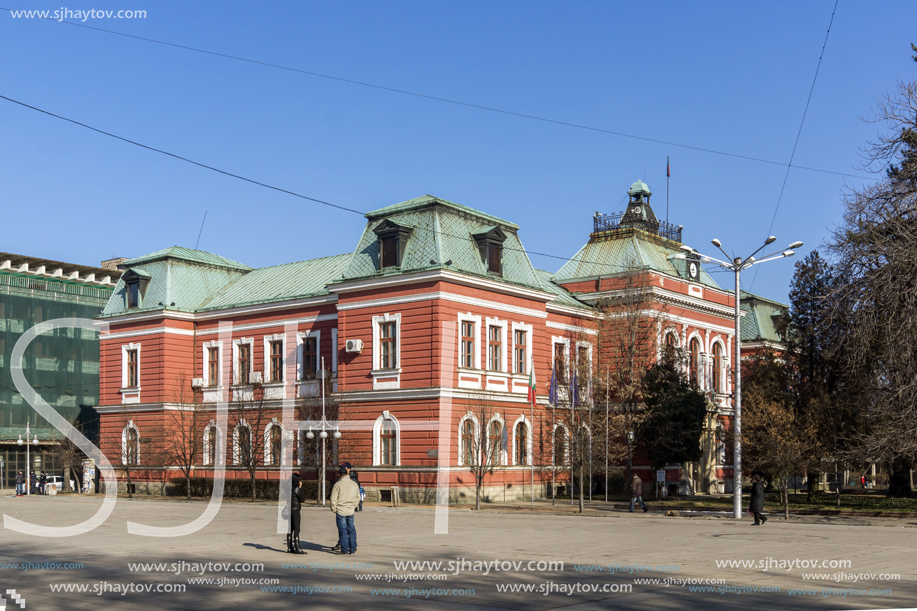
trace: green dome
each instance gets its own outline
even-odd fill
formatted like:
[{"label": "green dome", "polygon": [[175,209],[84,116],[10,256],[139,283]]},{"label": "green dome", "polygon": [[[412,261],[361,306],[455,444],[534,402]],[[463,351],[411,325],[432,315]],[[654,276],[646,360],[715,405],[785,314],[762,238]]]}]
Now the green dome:
[{"label": "green dome", "polygon": [[641,193],[648,195],[652,194],[647,185],[641,180],[637,180],[637,181],[633,183],[628,191],[628,195],[632,196]]}]

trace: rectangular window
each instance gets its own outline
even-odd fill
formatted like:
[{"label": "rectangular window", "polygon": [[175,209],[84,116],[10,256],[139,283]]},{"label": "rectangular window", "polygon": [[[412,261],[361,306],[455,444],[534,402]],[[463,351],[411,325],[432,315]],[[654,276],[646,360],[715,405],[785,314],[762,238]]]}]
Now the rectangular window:
[{"label": "rectangular window", "polygon": [[250,381],[251,359],[251,344],[239,344],[238,347],[237,370],[237,383],[242,384],[248,384]]},{"label": "rectangular window", "polygon": [[379,324],[380,334],[380,369],[394,369],[397,367],[396,358],[396,322],[387,322]]},{"label": "rectangular window", "polygon": [[397,238],[395,235],[386,237],[380,239],[381,255],[381,262],[382,268],[391,267],[395,267],[398,265],[397,260]]},{"label": "rectangular window", "polygon": [[495,371],[501,371],[501,354],[502,344],[501,342],[502,328],[495,326],[488,326],[488,370]]},{"label": "rectangular window", "polygon": [[219,381],[219,347],[210,347],[207,351],[207,364],[208,378],[207,380],[208,386],[217,386]]},{"label": "rectangular window", "polygon": [[526,372],[527,352],[527,332],[522,330],[516,330],[514,333],[514,353],[515,373],[523,374]]},{"label": "rectangular window", "polygon": [[577,371],[578,381],[581,386],[587,382],[590,374],[589,351],[589,346],[578,345],[577,348]]},{"label": "rectangular window", "polygon": [[311,380],[317,378],[317,365],[318,361],[316,341],[316,337],[307,337],[303,339],[302,349],[303,351],[303,367],[302,374],[304,380]]},{"label": "rectangular window", "polygon": [[126,361],[127,365],[126,386],[128,388],[138,388],[138,352],[135,348],[126,352]]},{"label": "rectangular window", "polygon": [[558,343],[554,345],[554,362],[553,367],[556,374],[558,384],[566,384],[566,364],[565,353],[566,345],[563,343]]},{"label": "rectangular window", "polygon": [[270,352],[270,380],[273,382],[278,382],[283,381],[283,342],[279,340],[269,342]]},{"label": "rectangular window", "polygon": [[140,298],[139,283],[133,283],[126,285],[127,301],[127,308],[135,308],[139,307],[140,303]]},{"label": "rectangular window", "polygon": [[488,272],[495,274],[502,274],[502,269],[501,261],[502,255],[502,244],[494,244],[492,243],[487,245],[487,250]]},{"label": "rectangular window", "polygon": [[474,368],[474,322],[468,321],[462,321],[461,326],[462,335],[461,340],[460,366],[470,368]]}]

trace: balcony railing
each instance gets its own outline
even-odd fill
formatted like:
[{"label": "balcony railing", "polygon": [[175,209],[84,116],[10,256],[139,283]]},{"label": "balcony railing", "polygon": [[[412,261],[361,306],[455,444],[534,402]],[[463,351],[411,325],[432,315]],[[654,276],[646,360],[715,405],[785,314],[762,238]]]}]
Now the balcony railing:
[{"label": "balcony railing", "polygon": [[[678,226],[662,221],[652,221],[643,219],[634,222],[634,226],[640,225],[646,230],[671,240],[681,242],[683,226]],[[607,214],[596,213],[594,216],[594,232],[612,231],[621,228],[621,223],[625,213]]]}]

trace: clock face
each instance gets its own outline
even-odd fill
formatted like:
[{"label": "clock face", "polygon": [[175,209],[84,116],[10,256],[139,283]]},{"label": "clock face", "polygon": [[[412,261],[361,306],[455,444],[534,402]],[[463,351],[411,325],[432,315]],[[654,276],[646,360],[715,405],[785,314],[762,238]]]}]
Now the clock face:
[{"label": "clock face", "polygon": [[699,277],[698,276],[698,267],[696,263],[695,262],[691,262],[689,266],[689,273],[690,277],[695,278]]}]

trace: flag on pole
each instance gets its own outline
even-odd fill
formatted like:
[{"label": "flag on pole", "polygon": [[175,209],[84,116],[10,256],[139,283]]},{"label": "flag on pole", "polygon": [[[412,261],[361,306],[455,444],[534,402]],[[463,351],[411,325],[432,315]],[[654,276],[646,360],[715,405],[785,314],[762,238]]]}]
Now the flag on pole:
[{"label": "flag on pole", "polygon": [[528,385],[528,400],[532,406],[536,406],[536,383],[534,367],[534,360],[533,358],[530,367],[530,375]]},{"label": "flag on pole", "polygon": [[556,361],[552,369],[552,373],[551,380],[549,388],[549,402],[556,406],[557,402],[557,382]]},{"label": "flag on pole", "polygon": [[671,176],[670,171],[669,159],[667,156],[667,178]]}]

